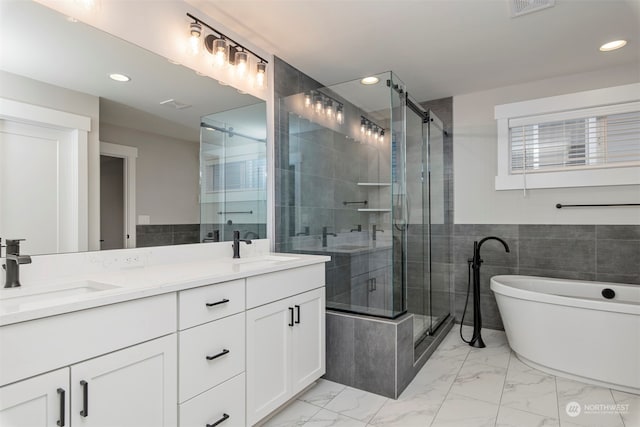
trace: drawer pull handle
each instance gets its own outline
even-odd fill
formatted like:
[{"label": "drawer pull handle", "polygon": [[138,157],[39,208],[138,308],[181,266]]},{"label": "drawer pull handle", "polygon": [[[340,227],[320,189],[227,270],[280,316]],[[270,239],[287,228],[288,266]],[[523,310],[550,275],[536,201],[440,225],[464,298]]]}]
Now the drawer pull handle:
[{"label": "drawer pull handle", "polygon": [[296,324],[300,324],[300,307],[299,305],[295,305],[297,316],[297,318],[295,322]]},{"label": "drawer pull handle", "polygon": [[213,360],[220,357],[230,353],[230,350],[224,349],[221,352],[215,355],[211,356],[206,356],[206,359],[209,360]]},{"label": "drawer pull handle", "polygon": [[288,309],[290,313],[290,321],[288,325],[288,326],[293,327],[294,325],[294,309],[293,307],[289,307]]},{"label": "drawer pull handle", "polygon": [[83,408],[80,412],[81,417],[87,417],[88,415],[88,382],[87,382],[83,380],[79,382],[81,383],[80,384],[83,389]]},{"label": "drawer pull handle", "polygon": [[231,417],[229,415],[225,413],[224,413],[222,417],[218,420],[215,422],[211,424],[206,424],[206,427],[215,427],[222,423]]},{"label": "drawer pull handle", "polygon": [[57,426],[64,427],[65,425],[65,396],[66,394],[64,389],[58,387],[57,392],[60,397],[60,409],[59,407],[60,419],[56,422]]},{"label": "drawer pull handle", "polygon": [[212,303],[206,303],[207,308],[208,307],[211,307],[223,304],[230,302],[230,300],[225,298],[219,301]]}]

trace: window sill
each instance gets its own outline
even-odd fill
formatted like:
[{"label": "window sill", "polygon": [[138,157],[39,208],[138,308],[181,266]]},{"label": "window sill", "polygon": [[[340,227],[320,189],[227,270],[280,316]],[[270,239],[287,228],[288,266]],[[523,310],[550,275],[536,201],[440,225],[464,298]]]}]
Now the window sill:
[{"label": "window sill", "polygon": [[499,191],[502,190],[520,190],[524,188],[531,189],[556,188],[585,187],[629,185],[640,185],[640,166],[605,169],[595,169],[532,173],[525,176],[521,175],[499,175],[495,177],[495,189]]}]

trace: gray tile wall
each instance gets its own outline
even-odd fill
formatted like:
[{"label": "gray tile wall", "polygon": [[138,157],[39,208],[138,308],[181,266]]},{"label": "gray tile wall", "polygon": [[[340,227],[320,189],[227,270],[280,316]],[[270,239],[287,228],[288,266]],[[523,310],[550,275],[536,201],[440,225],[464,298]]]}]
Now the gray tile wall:
[{"label": "gray tile wall", "polygon": [[136,243],[137,247],[145,247],[182,244],[198,243],[200,240],[200,224],[170,224],[166,225],[136,225]]},{"label": "gray tile wall", "polygon": [[[490,276],[502,274],[515,274],[595,281],[636,284],[640,285],[640,225],[455,225],[453,229],[453,276],[455,291],[456,319],[461,320],[467,289],[468,271],[467,260],[473,254],[473,241],[488,236],[502,237],[510,245],[511,253],[507,254],[499,243],[490,240],[481,247],[481,255],[484,261],[481,268],[481,306],[484,328],[503,329],[495,299],[489,288]],[[474,314],[470,301],[464,323],[470,324]]]}]

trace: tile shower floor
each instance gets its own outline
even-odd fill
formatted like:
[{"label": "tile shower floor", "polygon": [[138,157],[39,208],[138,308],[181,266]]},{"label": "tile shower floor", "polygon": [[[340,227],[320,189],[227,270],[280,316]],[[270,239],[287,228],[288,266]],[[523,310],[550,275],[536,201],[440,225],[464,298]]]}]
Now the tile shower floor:
[{"label": "tile shower floor", "polygon": [[[517,359],[508,346],[504,332],[483,329],[483,337],[487,346],[484,350],[472,348],[459,339],[459,325],[455,325],[446,338],[398,400],[390,399],[322,379],[301,396],[264,424],[269,427],[301,426],[310,427],[332,426],[375,427],[389,426],[408,427],[486,427],[492,426],[508,427],[549,426],[576,427],[580,426],[599,427],[640,427],[640,396],[591,385],[546,374],[525,365]],[[565,409],[571,401],[582,405],[619,405],[608,413],[607,407],[587,413],[586,409],[576,416],[570,416]],[[462,330],[466,337],[471,336],[471,329],[466,327]]]}]

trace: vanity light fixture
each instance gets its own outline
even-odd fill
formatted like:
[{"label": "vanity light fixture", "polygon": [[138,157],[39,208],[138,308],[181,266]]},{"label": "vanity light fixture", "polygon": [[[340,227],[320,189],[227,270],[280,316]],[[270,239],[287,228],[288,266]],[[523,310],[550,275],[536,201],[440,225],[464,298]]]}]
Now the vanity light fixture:
[{"label": "vanity light fixture", "polygon": [[343,105],[341,104],[339,104],[336,109],[336,122],[339,124],[343,124],[344,122],[344,118]]},{"label": "vanity light fixture", "polygon": [[363,116],[361,116],[361,125],[360,129],[362,134],[366,134],[366,137],[373,142],[381,142],[384,140],[384,136],[385,132],[383,127],[370,120]]},{"label": "vanity light fixture", "polygon": [[120,73],[113,73],[109,75],[110,79],[111,79],[118,82],[128,82],[132,79],[128,76]]},{"label": "vanity light fixture", "polygon": [[[194,21],[189,26],[190,36],[194,38],[198,26],[201,29],[197,36],[198,41],[203,38],[206,51],[213,56],[213,65],[219,68],[229,67],[232,68],[236,78],[254,82],[257,87],[262,88],[266,87],[266,74],[268,61],[262,57],[221,32],[212,27],[205,22],[189,13],[185,14]],[[202,38],[204,26],[210,33]]]},{"label": "vanity light fixture", "polygon": [[194,56],[198,54],[200,50],[201,37],[202,31],[202,25],[195,21],[190,24],[189,31],[189,53]]},{"label": "vanity light fixture", "polygon": [[627,44],[627,40],[616,40],[603,44],[599,49],[600,51],[605,52],[611,51],[619,49],[623,47]]},{"label": "vanity light fixture", "polygon": [[374,76],[370,76],[362,79],[361,80],[361,84],[367,85],[371,85],[376,84],[379,82],[379,78]]}]

